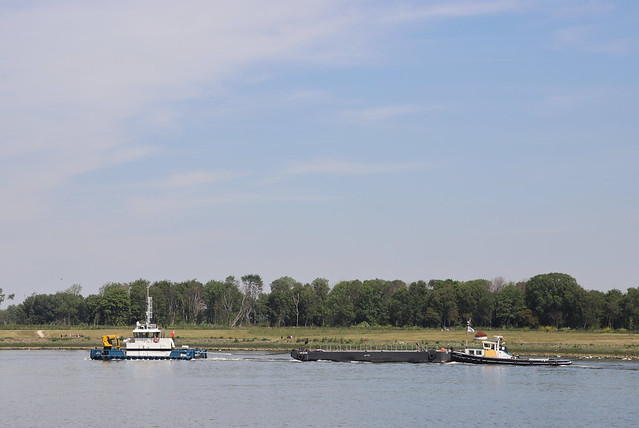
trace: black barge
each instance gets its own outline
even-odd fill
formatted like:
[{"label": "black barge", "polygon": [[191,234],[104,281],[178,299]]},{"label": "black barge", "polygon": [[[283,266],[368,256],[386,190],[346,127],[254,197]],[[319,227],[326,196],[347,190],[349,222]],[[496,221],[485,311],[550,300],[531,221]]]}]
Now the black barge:
[{"label": "black barge", "polygon": [[444,349],[440,350],[433,349],[425,350],[362,350],[328,351],[320,349],[312,350],[303,349],[291,349],[291,356],[300,361],[324,361],[347,362],[414,363],[443,363],[452,361],[450,351]]}]

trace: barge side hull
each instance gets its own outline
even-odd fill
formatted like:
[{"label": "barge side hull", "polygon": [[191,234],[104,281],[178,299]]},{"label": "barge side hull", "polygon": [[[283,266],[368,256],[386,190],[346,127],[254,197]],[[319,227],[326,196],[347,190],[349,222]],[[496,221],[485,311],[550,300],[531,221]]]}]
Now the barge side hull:
[{"label": "barge side hull", "polygon": [[443,363],[451,361],[451,357],[450,352],[438,350],[416,351],[329,351],[317,350],[313,351],[292,349],[291,356],[296,359],[302,361],[323,361],[346,362],[401,363]]}]

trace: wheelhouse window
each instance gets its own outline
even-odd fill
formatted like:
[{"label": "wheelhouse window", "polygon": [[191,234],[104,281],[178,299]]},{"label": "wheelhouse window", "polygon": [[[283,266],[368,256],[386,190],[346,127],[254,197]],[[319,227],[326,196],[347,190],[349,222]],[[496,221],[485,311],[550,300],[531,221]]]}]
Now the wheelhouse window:
[{"label": "wheelhouse window", "polygon": [[494,343],[490,343],[486,342],[483,344],[483,348],[485,349],[489,349],[496,350],[496,344]]}]

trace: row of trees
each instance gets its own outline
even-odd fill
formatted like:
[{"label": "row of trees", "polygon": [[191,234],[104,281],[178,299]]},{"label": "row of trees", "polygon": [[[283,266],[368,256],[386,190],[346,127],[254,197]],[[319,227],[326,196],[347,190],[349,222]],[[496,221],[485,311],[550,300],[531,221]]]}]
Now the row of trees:
[{"label": "row of trees", "polygon": [[383,325],[445,328],[465,324],[469,319],[474,326],[497,327],[523,327],[550,326],[588,329],[601,327],[635,329],[639,316],[639,288],[629,288],[625,294],[615,289],[605,292],[584,289],[568,274],[550,273],[536,276],[522,283],[506,283],[503,279],[462,281],[444,280],[417,281],[408,285],[400,280],[341,281],[331,289],[327,280],[319,278],[306,285],[287,276],[271,282],[269,294],[263,291],[263,281],[259,275],[245,275],[238,280],[231,275],[223,281],[210,281],[205,284],[194,280],[181,282],[161,281],[152,283],[142,279],[129,283],[109,283],[102,286],[98,294],[82,297],[79,284],[54,294],[33,294],[19,304],[0,311],[0,322],[6,324],[29,325],[59,324],[64,325],[130,325],[145,318],[147,286],[153,299],[154,322],[161,325],[198,324],[220,325],[319,326]]}]

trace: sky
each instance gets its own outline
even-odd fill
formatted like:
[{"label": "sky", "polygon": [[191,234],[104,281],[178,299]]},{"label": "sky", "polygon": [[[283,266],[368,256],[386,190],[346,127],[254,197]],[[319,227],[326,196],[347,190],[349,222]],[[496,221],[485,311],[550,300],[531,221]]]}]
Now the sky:
[{"label": "sky", "polygon": [[541,273],[560,272],[573,276],[584,289],[605,290],[639,287],[639,2],[594,0],[378,1],[286,0],[256,1],[0,1],[0,288],[20,301],[33,293],[56,293],[79,283],[85,297],[109,282],[215,280],[258,273],[267,285],[285,275],[304,283],[325,277],[332,286],[342,280],[399,279],[408,282],[433,279],[522,281]]}]

